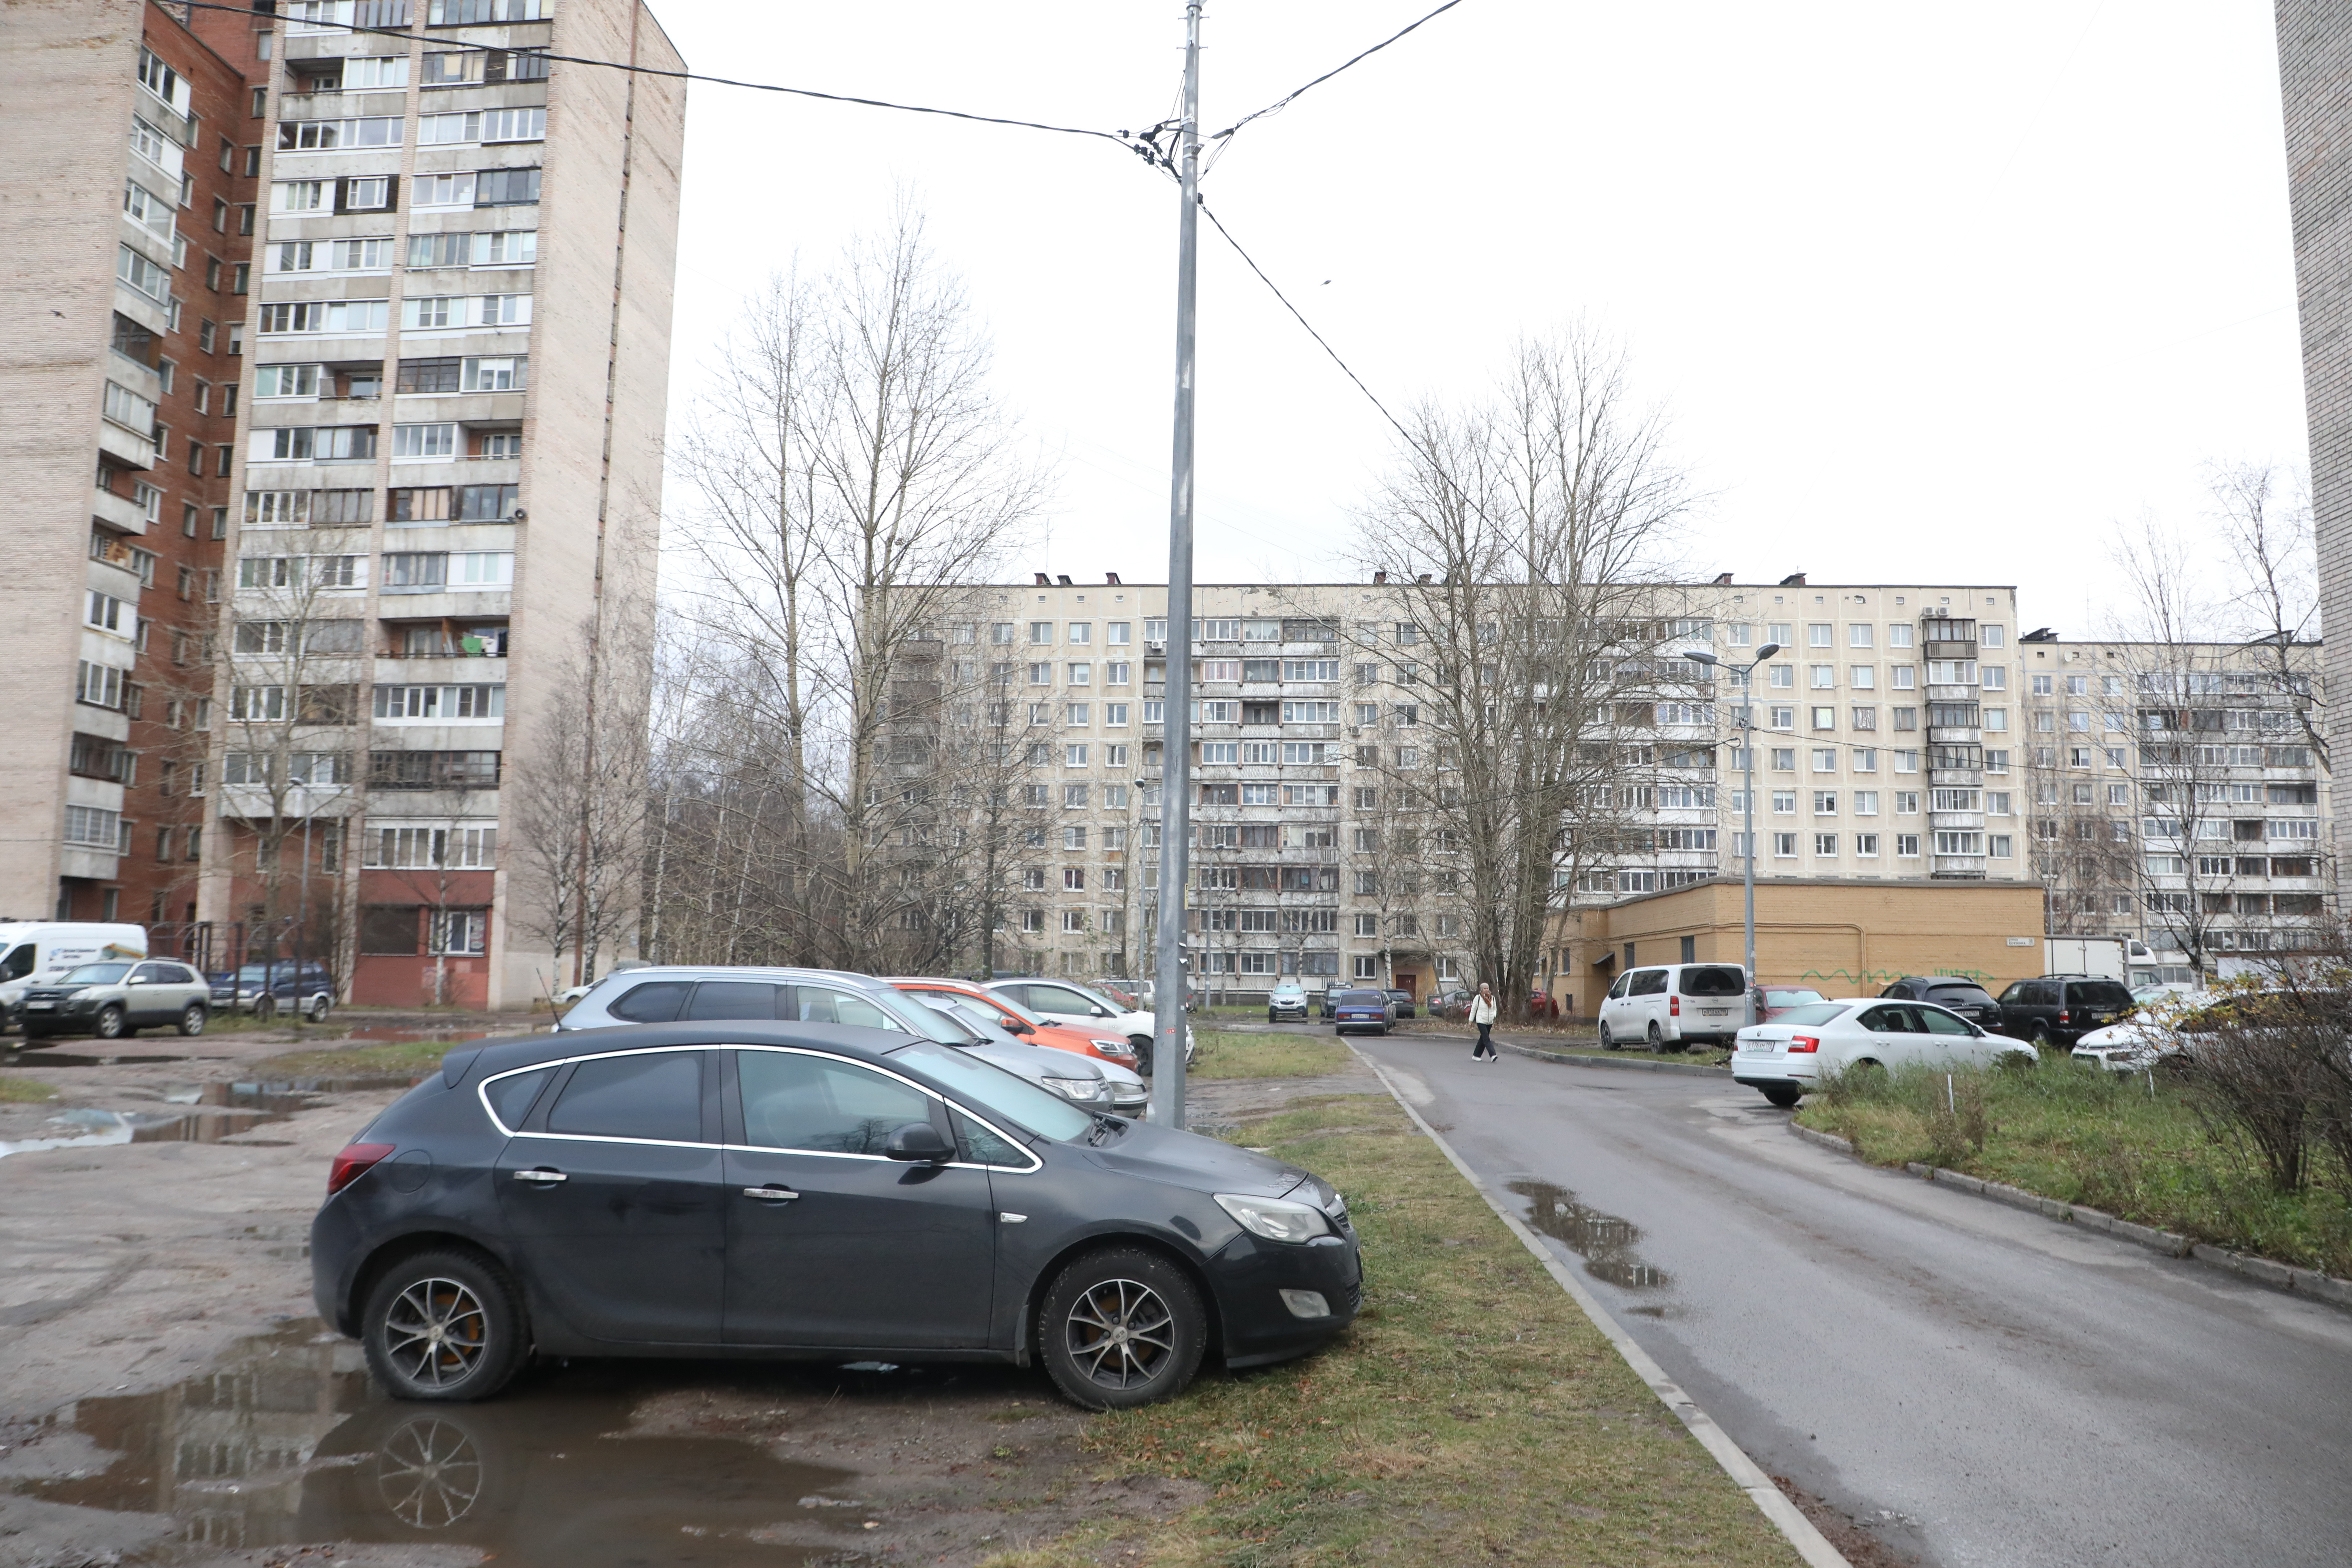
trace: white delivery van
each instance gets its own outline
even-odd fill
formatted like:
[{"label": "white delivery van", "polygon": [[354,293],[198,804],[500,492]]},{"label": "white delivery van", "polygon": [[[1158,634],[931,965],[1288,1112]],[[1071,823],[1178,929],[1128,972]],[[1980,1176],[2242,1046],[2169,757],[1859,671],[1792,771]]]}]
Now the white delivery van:
[{"label": "white delivery van", "polygon": [[1748,973],[1743,965],[1697,963],[1639,967],[1620,974],[1601,1004],[1600,1039],[1604,1048],[1685,1049],[1692,1043],[1730,1044],[1740,1030],[1756,1021]]},{"label": "white delivery van", "polygon": [[110,958],[145,958],[149,953],[145,928],[132,924],[88,922],[0,922],[0,1026],[14,1028],[17,1023],[17,1006],[27,985],[36,978],[64,971],[84,963]]}]

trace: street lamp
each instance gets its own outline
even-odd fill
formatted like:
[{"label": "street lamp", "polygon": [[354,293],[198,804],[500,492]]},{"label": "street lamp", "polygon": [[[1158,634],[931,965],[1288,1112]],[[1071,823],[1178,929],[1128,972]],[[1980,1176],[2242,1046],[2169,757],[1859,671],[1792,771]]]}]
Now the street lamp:
[{"label": "street lamp", "polygon": [[1711,652],[1685,651],[1683,658],[1704,666],[1727,668],[1737,672],[1742,695],[1738,727],[1744,737],[1745,776],[1744,790],[1744,912],[1745,963],[1751,989],[1757,984],[1756,970],[1753,726],[1751,677],[1753,669],[1780,651],[1780,645],[1768,643],[1759,649],[1752,660],[1745,664],[1727,664]]}]

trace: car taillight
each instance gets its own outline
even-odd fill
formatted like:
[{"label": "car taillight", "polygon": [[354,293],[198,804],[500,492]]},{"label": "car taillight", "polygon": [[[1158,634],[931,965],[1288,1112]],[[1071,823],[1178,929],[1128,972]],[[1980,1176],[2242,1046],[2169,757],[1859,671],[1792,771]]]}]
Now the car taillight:
[{"label": "car taillight", "polygon": [[2062,1009],[2057,1017],[2057,1022],[2063,1026],[2069,1023],[2069,1016],[2067,1012]]},{"label": "car taillight", "polygon": [[1817,1052],[1820,1045],[1819,1037],[1801,1034],[1791,1036],[1787,1048],[1790,1053],[1805,1053]]},{"label": "car taillight", "polygon": [[1670,1016],[1678,1017],[1680,1013],[1680,996],[1676,994],[1670,996]]},{"label": "car taillight", "polygon": [[373,1165],[394,1152],[396,1146],[389,1143],[356,1142],[347,1146],[335,1156],[331,1164],[328,1186],[329,1196],[338,1194]]}]

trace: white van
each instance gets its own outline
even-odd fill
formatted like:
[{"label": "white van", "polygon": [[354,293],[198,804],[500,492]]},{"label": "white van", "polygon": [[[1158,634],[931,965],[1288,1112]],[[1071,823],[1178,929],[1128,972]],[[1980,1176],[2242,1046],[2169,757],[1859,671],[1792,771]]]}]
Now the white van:
[{"label": "white van", "polygon": [[85,922],[0,922],[0,1026],[14,1027],[17,1022],[17,1006],[27,985],[37,978],[94,961],[110,958],[145,958],[149,953],[145,928],[131,924]]},{"label": "white van", "polygon": [[1618,977],[1601,1004],[1599,1030],[1603,1048],[1636,1047],[1682,1049],[1691,1043],[1732,1043],[1739,1030],[1754,1022],[1752,992],[1744,965],[1723,963],[1682,963],[1633,968]]}]

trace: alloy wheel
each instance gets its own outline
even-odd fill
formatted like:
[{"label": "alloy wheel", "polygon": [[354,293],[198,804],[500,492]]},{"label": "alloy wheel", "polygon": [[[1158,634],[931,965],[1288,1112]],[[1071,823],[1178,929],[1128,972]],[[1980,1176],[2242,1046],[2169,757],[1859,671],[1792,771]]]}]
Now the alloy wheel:
[{"label": "alloy wheel", "polygon": [[1129,1389],[1152,1381],[1175,1353],[1175,1317],[1157,1291],[1134,1279],[1120,1278],[1102,1281],[1087,1289],[1073,1304],[1065,1323],[1069,1352],[1080,1370],[1094,1383],[1107,1389]]},{"label": "alloy wheel", "polygon": [[382,1327],[383,1348],[388,1361],[406,1377],[425,1387],[443,1389],[466,1381],[478,1369],[488,1346],[488,1315],[481,1302],[464,1283],[446,1277],[416,1279],[399,1293],[384,1315]]}]

